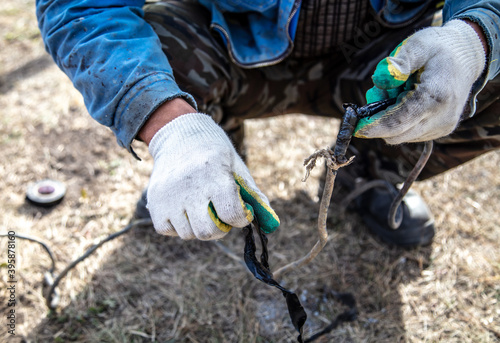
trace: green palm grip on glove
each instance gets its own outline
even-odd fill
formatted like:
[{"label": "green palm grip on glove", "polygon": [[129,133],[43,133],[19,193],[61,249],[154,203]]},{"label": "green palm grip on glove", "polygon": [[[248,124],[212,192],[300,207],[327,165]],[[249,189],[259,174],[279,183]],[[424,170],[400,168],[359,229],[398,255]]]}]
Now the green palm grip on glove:
[{"label": "green palm grip on glove", "polygon": [[[398,102],[395,106],[397,107],[409,91],[413,90],[418,79],[418,73],[413,73],[409,75],[403,73],[392,64],[389,58],[386,58],[379,62],[372,77],[375,86],[369,89],[366,93],[366,100],[368,104],[392,98],[398,98]],[[376,124],[377,120],[386,115],[388,110],[384,110],[370,117],[360,119],[353,134],[355,137],[362,138],[366,138],[359,132],[367,127]],[[403,45],[406,44],[406,39],[391,52],[390,57],[396,57]]]},{"label": "green palm grip on glove", "polygon": [[375,85],[376,86],[383,89],[392,89],[400,86],[404,84],[410,75],[402,73],[399,69],[395,67],[391,61],[390,57],[396,57],[401,49],[402,46],[406,44],[407,40],[405,40],[397,46],[390,54],[389,57],[385,58],[381,61],[378,64],[372,78]]},{"label": "green palm grip on glove", "polygon": [[[253,221],[254,215],[258,218],[261,230],[266,233],[272,233],[279,227],[280,223],[279,219],[275,212],[261,199],[255,191],[248,187],[244,179],[235,173],[234,178],[236,183],[239,187],[239,191],[241,199],[249,223]],[[211,218],[219,229],[224,232],[228,232],[231,230],[231,226],[225,223],[218,218],[212,203],[209,203],[208,211]]]},{"label": "green palm grip on glove", "polygon": [[255,214],[258,218],[261,230],[266,233],[272,233],[279,227],[280,223],[279,219],[276,213],[272,210],[268,204],[263,201],[255,192],[247,186],[244,179],[235,174],[235,179],[236,183],[240,186],[240,193],[242,198],[244,202],[252,207]]}]

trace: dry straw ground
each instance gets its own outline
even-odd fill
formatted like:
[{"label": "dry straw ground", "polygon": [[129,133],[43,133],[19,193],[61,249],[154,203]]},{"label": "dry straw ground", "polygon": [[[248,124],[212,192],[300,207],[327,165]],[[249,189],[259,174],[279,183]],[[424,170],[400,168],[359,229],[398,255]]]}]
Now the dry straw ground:
[{"label": "dry straw ground", "polygon": [[[500,196],[499,151],[415,186],[431,206],[436,217],[438,231],[432,247],[409,250],[388,247],[370,235],[354,213],[341,220],[335,203],[330,211],[329,228],[331,239],[323,253],[309,266],[284,277],[285,285],[300,294],[310,318],[306,331],[308,337],[344,309],[332,298],[332,291],[353,292],[359,303],[359,320],[343,325],[319,342],[492,342],[500,340],[500,222],[498,211]],[[0,238],[0,341],[16,342],[293,342],[295,335],[288,320],[281,295],[252,278],[241,265],[226,256],[211,242],[185,241],[156,235],[153,229],[137,229],[106,245],[70,273],[60,286],[62,297],[58,311],[49,316],[42,297],[42,277],[50,263],[45,253],[37,244],[17,240],[17,317],[16,336],[8,337],[6,330],[6,238]],[[41,238],[50,245],[56,257],[58,272],[95,242],[120,229],[129,221],[141,189],[146,185],[152,162],[145,148],[138,144],[137,151],[145,160],[139,163],[117,146],[111,133],[91,120],[85,110],[81,97],[44,51],[36,23],[33,0],[7,0],[0,3],[0,205],[0,231],[12,230]],[[259,186],[266,191],[283,223],[280,231],[270,236],[271,263],[277,267],[300,256],[314,243],[318,180],[322,172],[319,167],[305,185],[300,180],[304,173],[301,163],[310,153],[332,143],[338,121],[297,115],[248,122],[248,164]],[[28,183],[45,178],[62,180],[68,187],[67,198],[58,206],[50,210],[33,207],[24,201]],[[236,252],[242,253],[243,236],[235,229],[223,242]]]}]

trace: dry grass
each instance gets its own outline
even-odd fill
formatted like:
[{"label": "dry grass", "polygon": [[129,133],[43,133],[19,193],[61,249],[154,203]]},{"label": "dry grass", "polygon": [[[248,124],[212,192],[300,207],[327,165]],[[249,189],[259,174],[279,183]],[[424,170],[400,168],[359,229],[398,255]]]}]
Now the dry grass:
[{"label": "dry grass", "polygon": [[[428,202],[436,216],[438,232],[432,247],[410,250],[387,247],[369,234],[357,216],[350,214],[342,220],[334,203],[329,218],[330,241],[317,260],[307,267],[284,277],[286,287],[297,290],[309,314],[307,337],[344,309],[332,299],[332,291],[353,292],[359,302],[360,316],[356,322],[346,324],[319,341],[360,342],[492,342],[500,340],[500,222],[498,211],[500,196],[500,152],[488,154],[468,164],[415,186]],[[72,271],[60,286],[62,297],[58,311],[49,316],[41,294],[43,273],[50,264],[42,248],[33,243],[18,241],[17,335],[7,340],[14,342],[293,342],[295,336],[280,294],[253,279],[241,265],[227,257],[213,244],[194,241],[186,242],[157,235],[152,229],[138,229],[106,245]],[[34,16],[34,0],[0,2],[0,142],[2,154],[0,188],[0,231],[10,230],[39,237],[50,244],[57,260],[57,272],[87,249],[91,244],[126,225],[130,219],[137,199],[147,182],[152,163],[145,148],[138,145],[137,150],[145,161],[139,163],[117,146],[111,133],[90,119],[77,92],[44,52]],[[270,236],[271,263],[277,267],[302,255],[315,241],[318,180],[322,172],[319,167],[305,184],[300,181],[303,176],[302,160],[315,150],[330,145],[338,123],[332,120],[297,115],[248,122],[248,164],[257,182],[266,192],[283,223],[280,231]],[[63,204],[49,210],[33,207],[25,202],[24,195],[28,183],[47,177],[62,180],[69,188]],[[6,337],[6,268],[2,264],[0,298],[0,337]],[[223,242],[237,253],[243,253],[243,236],[235,230]],[[0,265],[6,260],[6,239],[0,238]]]}]

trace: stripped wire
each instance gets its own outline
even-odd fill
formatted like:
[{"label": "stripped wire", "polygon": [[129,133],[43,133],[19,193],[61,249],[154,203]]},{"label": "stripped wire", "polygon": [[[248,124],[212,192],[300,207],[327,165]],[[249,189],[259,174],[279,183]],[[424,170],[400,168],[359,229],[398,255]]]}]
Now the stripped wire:
[{"label": "stripped wire", "polygon": [[307,179],[311,170],[315,167],[317,158],[322,157],[326,160],[326,179],[320,204],[317,228],[319,239],[310,251],[303,257],[276,270],[273,274],[277,277],[282,274],[303,266],[311,262],[316,257],[326,244],[328,240],[328,235],[326,223],[328,211],[336,177],[339,169],[350,164],[355,156],[347,158],[346,153],[359,119],[370,116],[388,107],[396,102],[396,98],[392,98],[373,103],[360,107],[353,104],[347,103],[343,105],[345,112],[336,141],[334,152],[329,148],[318,151],[314,153],[303,162],[306,167],[306,174],[303,181]]},{"label": "stripped wire", "polygon": [[350,164],[354,158],[352,157],[344,162],[340,162],[336,159],[332,150],[328,148],[316,152],[306,159],[304,163],[306,167],[306,175],[303,181],[307,179],[311,171],[315,166],[317,158],[321,157],[325,158],[327,167],[326,179],[320,204],[317,229],[319,239],[310,251],[305,256],[274,271],[273,274],[276,278],[285,273],[308,264],[319,254],[326,244],[328,240],[328,234],[326,225],[329,206],[338,169]]}]

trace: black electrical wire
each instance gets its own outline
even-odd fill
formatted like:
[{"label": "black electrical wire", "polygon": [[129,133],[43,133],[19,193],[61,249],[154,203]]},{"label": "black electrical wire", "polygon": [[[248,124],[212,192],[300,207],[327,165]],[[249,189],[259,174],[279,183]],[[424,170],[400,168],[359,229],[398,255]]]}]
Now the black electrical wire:
[{"label": "black electrical wire", "polygon": [[6,233],[0,233],[0,237],[13,236],[22,239],[38,243],[42,246],[49,256],[51,260],[51,267],[48,272],[52,275],[55,270],[55,260],[51,251],[47,244],[40,240],[36,238],[16,233],[13,235]]},{"label": "black electrical wire", "polygon": [[54,291],[61,280],[65,277],[68,272],[72,269],[79,263],[88,257],[98,248],[105,243],[116,238],[129,231],[133,228],[141,226],[148,226],[152,225],[151,219],[139,219],[132,222],[123,229],[115,233],[111,234],[102,240],[98,243],[92,246],[82,255],[69,264],[55,279],[48,292],[46,299],[47,306],[51,309],[56,308],[58,301],[53,303],[53,297]]},{"label": "black electrical wire", "polygon": [[[55,260],[52,252],[48,245],[39,239],[21,234],[15,233],[15,237],[40,244],[48,254],[52,262],[52,266],[48,273],[49,275],[45,274],[45,280],[50,288],[45,296],[46,304],[49,309],[53,309],[57,306],[59,299],[57,289],[56,289],[61,280],[66,276],[68,272],[72,269],[79,263],[91,255],[98,248],[105,243],[118,237],[131,230],[132,228],[144,226],[151,226],[152,222],[151,219],[139,219],[133,221],[123,229],[106,237],[98,243],[92,246],[82,255],[69,264],[61,273],[54,277],[55,265]],[[0,233],[0,236],[13,236],[5,233]]]}]

